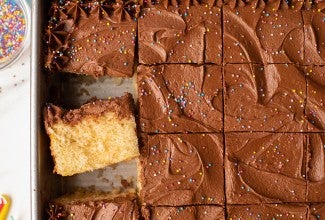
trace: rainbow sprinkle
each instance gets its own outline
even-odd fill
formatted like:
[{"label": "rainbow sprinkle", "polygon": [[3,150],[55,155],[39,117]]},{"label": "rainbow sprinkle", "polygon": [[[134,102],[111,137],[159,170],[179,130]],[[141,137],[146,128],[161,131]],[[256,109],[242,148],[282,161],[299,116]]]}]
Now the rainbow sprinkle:
[{"label": "rainbow sprinkle", "polygon": [[14,57],[20,49],[25,38],[26,24],[26,19],[24,15],[24,12],[17,2],[14,0],[0,0],[0,59],[0,63],[6,62]]}]

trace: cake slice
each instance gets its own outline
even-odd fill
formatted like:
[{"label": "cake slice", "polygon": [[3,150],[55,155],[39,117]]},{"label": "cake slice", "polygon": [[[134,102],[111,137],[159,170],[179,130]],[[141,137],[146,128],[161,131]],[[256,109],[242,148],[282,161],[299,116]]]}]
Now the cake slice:
[{"label": "cake slice", "polygon": [[135,194],[130,192],[128,193],[117,194],[109,193],[87,192],[76,192],[76,193],[68,195],[63,196],[54,200],[50,203],[48,211],[49,219],[68,219],[89,220],[87,219],[96,220],[100,219],[111,220],[119,219],[130,220],[134,220],[139,219],[139,211]]},{"label": "cake slice", "polygon": [[55,163],[54,172],[63,176],[68,176],[100,168],[123,161],[131,159],[139,155],[135,119],[133,113],[133,100],[131,94],[127,94],[121,97],[104,100],[98,100],[85,104],[78,109],[71,110],[67,110],[49,103],[44,110],[44,120],[46,131],[50,138],[50,149]]},{"label": "cake slice", "polygon": [[125,77],[132,77],[134,68],[137,25],[136,21],[139,7],[135,1],[123,1],[119,0],[113,1],[96,1],[61,0],[53,2],[49,13],[50,17],[44,38],[45,38],[45,66],[47,70],[54,73],[58,71],[70,73],[90,75],[94,77],[106,76]]}]

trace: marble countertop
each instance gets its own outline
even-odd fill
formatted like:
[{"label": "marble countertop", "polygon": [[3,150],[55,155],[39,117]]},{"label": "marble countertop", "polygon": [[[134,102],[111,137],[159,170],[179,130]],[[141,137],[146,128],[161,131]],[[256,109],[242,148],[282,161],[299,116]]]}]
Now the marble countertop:
[{"label": "marble countertop", "polygon": [[0,152],[0,194],[7,194],[11,199],[11,205],[8,217],[8,220],[24,219],[30,219],[31,214],[30,171],[30,48],[12,66],[4,70],[0,70],[0,135],[1,139]]}]

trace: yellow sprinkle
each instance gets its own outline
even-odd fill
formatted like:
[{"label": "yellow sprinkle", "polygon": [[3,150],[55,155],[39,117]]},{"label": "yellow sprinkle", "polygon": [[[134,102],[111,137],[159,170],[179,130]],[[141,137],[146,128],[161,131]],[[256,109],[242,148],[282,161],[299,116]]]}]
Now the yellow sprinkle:
[{"label": "yellow sprinkle", "polygon": [[296,90],[294,89],[292,89],[292,92],[296,93]]},{"label": "yellow sprinkle", "polygon": [[108,26],[110,26],[110,23],[108,22],[105,24]]}]

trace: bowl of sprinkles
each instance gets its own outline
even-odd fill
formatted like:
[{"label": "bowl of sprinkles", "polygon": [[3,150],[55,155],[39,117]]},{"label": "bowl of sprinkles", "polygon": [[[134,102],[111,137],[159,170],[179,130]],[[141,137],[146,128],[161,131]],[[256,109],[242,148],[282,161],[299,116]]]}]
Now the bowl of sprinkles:
[{"label": "bowl of sprinkles", "polygon": [[20,56],[29,46],[29,29],[30,13],[30,9],[27,3],[23,0],[0,0],[0,70],[5,68],[14,63]]}]

